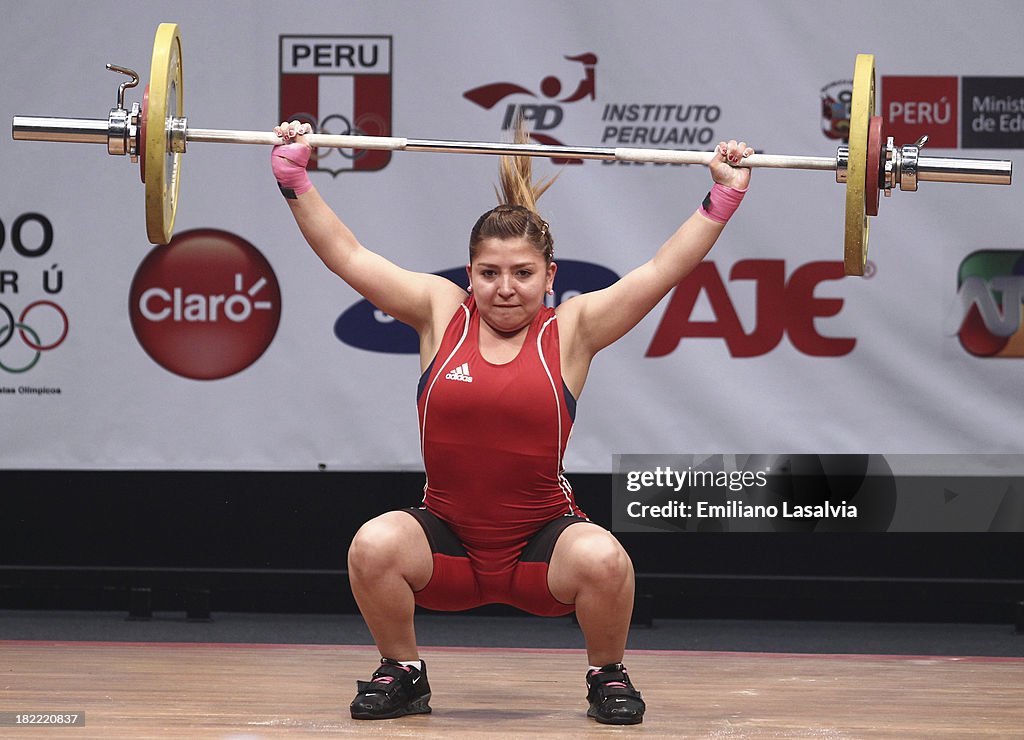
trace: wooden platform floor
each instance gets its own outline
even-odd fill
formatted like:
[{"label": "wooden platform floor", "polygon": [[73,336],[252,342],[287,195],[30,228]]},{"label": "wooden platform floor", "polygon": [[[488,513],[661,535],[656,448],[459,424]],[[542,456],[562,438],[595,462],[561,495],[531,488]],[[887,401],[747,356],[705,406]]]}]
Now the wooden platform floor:
[{"label": "wooden platform floor", "polygon": [[604,727],[586,718],[583,686],[584,654],[577,650],[424,648],[433,693],[433,714],[371,722],[350,720],[347,710],[357,678],[366,680],[378,658],[374,649],[362,646],[0,641],[0,712],[85,712],[84,727],[1,727],[0,738],[216,738],[228,740],[287,737],[546,738],[634,737],[753,738],[1024,738],[1024,659],[662,651],[633,651],[628,656],[629,671],[648,702],[648,715],[642,726]]}]

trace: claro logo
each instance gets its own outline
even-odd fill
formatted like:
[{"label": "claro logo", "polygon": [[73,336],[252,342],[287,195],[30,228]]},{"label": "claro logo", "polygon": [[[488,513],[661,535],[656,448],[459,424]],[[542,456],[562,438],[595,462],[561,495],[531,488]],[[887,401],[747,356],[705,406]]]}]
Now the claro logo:
[{"label": "claro logo", "polygon": [[281,296],[278,281],[269,263],[254,246],[234,234],[212,229],[201,229],[180,233],[167,246],[154,248],[139,267],[130,289],[130,320],[137,339],[150,357],[167,370],[183,377],[200,380],[220,379],[238,373],[253,364],[265,351],[275,336],[281,314]]}]

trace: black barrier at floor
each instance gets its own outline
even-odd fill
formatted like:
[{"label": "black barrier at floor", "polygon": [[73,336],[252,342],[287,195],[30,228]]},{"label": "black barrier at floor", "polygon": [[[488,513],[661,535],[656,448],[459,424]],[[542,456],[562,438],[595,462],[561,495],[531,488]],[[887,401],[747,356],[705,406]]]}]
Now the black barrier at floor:
[{"label": "black barrier at floor", "polygon": [[[117,609],[143,616],[147,610],[174,609],[203,620],[215,611],[355,612],[344,569],[346,546],[361,522],[381,512],[418,503],[423,480],[420,473],[104,471],[0,471],[3,513],[0,523],[0,608]],[[635,563],[642,623],[657,618],[707,618],[861,619],[1019,623],[1024,591],[1024,538],[1018,533],[743,533],[667,532],[618,534]],[[611,518],[611,475],[570,475],[580,504],[594,520],[607,526]],[[482,613],[503,613],[504,607],[484,607]]]}]

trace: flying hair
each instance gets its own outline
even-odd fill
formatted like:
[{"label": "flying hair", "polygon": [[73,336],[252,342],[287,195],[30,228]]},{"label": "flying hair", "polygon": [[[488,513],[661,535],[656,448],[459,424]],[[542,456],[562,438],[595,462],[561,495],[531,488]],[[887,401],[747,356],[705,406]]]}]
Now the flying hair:
[{"label": "flying hair", "polygon": [[[475,256],[477,244],[488,238],[506,239],[523,238],[544,255],[546,263],[553,260],[553,242],[548,223],[538,214],[537,201],[556,179],[557,175],[534,182],[532,170],[532,157],[523,155],[502,155],[500,159],[499,184],[495,189],[499,205],[481,216],[473,227],[470,237],[470,260]],[[515,121],[514,142],[518,144],[526,143],[530,137],[520,114]]]},{"label": "flying hair", "polygon": [[[532,169],[533,157],[522,155],[502,155],[500,159],[500,171],[499,176],[500,190],[496,188],[499,204],[522,206],[538,215],[537,202],[543,194],[553,183],[558,174],[534,183]],[[521,112],[515,120],[514,144],[525,144],[530,140]]]}]

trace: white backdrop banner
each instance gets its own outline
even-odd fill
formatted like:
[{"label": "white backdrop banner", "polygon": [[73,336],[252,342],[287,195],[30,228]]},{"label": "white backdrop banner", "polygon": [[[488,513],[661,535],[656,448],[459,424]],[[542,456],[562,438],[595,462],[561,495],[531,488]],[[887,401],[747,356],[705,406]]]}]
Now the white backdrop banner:
[{"label": "white backdrop banner", "polygon": [[[181,24],[186,112],[190,127],[267,130],[283,117],[309,120],[324,132],[485,141],[503,140],[516,113],[523,113],[540,143],[710,149],[721,139],[744,138],[763,153],[833,156],[845,133],[854,57],[860,51],[876,54],[879,113],[899,145],[928,134],[933,155],[1013,160],[1024,145],[1024,10],[1017,2],[747,2],[403,1],[307,3],[288,8],[266,2],[118,3],[2,0],[0,113],[105,119],[122,77],[104,71],[107,62],[135,68],[148,79],[153,34],[160,21]],[[416,338],[327,271],[303,242],[269,172],[267,147],[192,143],[184,156],[175,241],[165,248],[148,245],[138,167],[96,145],[0,140],[0,469],[410,470],[420,466],[415,417]],[[829,172],[759,171],[745,202],[710,257],[625,338],[597,358],[581,398],[567,465],[571,472],[611,472],[613,456],[701,453],[914,454],[1024,453],[1024,331],[1020,325],[1024,277],[1024,211],[1019,187],[922,184],[918,193],[895,192],[872,223],[868,275],[842,278],[844,190]],[[405,267],[463,278],[469,228],[493,203],[498,159],[484,156],[324,151],[310,177],[364,244]],[[554,233],[559,268],[556,300],[603,285],[645,261],[701,201],[711,182],[704,167],[539,160],[534,169],[561,177],[540,203]]]}]

